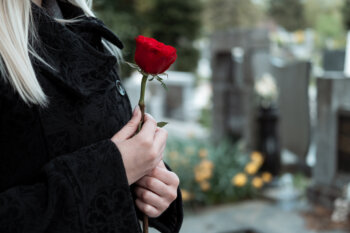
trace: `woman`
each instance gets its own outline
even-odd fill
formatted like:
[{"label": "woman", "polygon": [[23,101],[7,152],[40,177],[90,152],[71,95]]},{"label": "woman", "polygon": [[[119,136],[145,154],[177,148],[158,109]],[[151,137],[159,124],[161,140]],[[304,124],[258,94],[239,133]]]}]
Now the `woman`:
[{"label": "woman", "polygon": [[144,213],[150,217],[150,225],[163,232],[178,232],[182,222],[182,205],[177,176],[166,168],[162,160],[167,138],[166,130],[157,128],[156,122],[150,115],[146,116],[144,125],[139,133],[135,135],[138,123],[141,118],[140,110],[136,107],[132,114],[130,103],[117,74],[117,58],[114,54],[122,45],[118,38],[99,20],[94,17],[85,0],[42,0],[0,0],[0,148],[0,233],[25,232],[71,233],[86,232],[141,232],[138,220]]}]

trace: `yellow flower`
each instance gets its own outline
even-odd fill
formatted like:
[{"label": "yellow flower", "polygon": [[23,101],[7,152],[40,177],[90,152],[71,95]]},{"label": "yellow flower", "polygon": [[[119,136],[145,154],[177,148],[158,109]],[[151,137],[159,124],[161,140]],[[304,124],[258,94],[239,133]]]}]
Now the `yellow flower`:
[{"label": "yellow flower", "polygon": [[186,147],[185,149],[185,153],[189,155],[193,155],[195,153],[195,149],[194,148],[189,146],[190,147]]},{"label": "yellow flower", "polygon": [[207,179],[211,178],[212,174],[212,171],[208,169],[204,170],[206,169],[197,169],[199,168],[195,169],[195,179],[197,182],[201,182]]},{"label": "yellow flower", "polygon": [[263,155],[259,152],[256,151],[251,154],[251,158],[252,162],[256,163],[259,166],[261,166],[264,161],[264,159]]},{"label": "yellow flower", "polygon": [[212,171],[214,166],[212,162],[206,159],[204,160],[202,160],[201,163],[196,166],[195,165],[194,171],[195,175],[195,179],[197,182],[201,182],[207,179],[211,178],[212,174]]},{"label": "yellow flower", "polygon": [[210,170],[214,167],[213,163],[209,160],[205,159],[206,160],[202,160],[200,164],[200,166],[204,169],[210,169]]},{"label": "yellow flower", "polygon": [[259,177],[254,177],[252,181],[253,188],[254,187],[258,189],[260,189],[263,185],[263,180]]},{"label": "yellow flower", "polygon": [[239,173],[237,174],[232,178],[231,183],[236,186],[241,187],[245,185],[247,181],[247,177],[246,175],[242,173]]},{"label": "yellow flower", "polygon": [[179,153],[176,151],[171,151],[169,154],[170,159],[174,160],[178,158],[179,157]]},{"label": "yellow flower", "polygon": [[262,174],[262,178],[265,183],[267,183],[271,181],[272,180],[272,176],[271,173],[267,172],[265,172]]},{"label": "yellow flower", "polygon": [[210,188],[210,183],[207,181],[202,181],[201,183],[200,181],[200,186],[202,190],[203,192],[204,190],[204,192],[209,190]]},{"label": "yellow flower", "polygon": [[206,158],[208,155],[208,151],[206,149],[202,148],[203,149],[200,149],[198,154],[200,158]]},{"label": "yellow flower", "polygon": [[206,176],[199,172],[195,172],[195,178],[196,182],[201,182],[205,180],[206,180]]},{"label": "yellow flower", "polygon": [[192,199],[192,194],[186,190],[185,189],[181,189],[181,192],[182,198],[184,201],[188,201]]},{"label": "yellow flower", "polygon": [[245,170],[249,175],[252,175],[256,174],[257,170],[258,172],[259,166],[258,164],[254,162],[251,162],[246,165]]}]

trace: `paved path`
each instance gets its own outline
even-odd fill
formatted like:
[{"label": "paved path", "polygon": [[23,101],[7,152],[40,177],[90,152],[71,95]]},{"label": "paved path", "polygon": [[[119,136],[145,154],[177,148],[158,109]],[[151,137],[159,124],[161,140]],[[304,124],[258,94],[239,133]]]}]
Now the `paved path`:
[{"label": "paved path", "polygon": [[[243,229],[253,229],[260,233],[315,233],[315,231],[305,229],[304,221],[297,211],[283,211],[281,208],[266,201],[249,201],[240,203],[210,208],[206,209],[197,214],[189,213],[185,214],[185,217],[181,233],[227,233]],[[322,233],[346,233],[343,231],[322,231]],[[158,232],[154,230],[149,231],[152,233]]]}]

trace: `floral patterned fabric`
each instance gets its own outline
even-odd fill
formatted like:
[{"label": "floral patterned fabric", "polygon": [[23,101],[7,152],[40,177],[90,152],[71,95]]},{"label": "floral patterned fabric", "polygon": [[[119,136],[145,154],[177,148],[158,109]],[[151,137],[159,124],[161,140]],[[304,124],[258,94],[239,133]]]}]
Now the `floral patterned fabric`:
[{"label": "floral patterned fabric", "polygon": [[[32,3],[33,16],[40,41],[34,43],[36,50],[54,69],[49,68],[32,57],[32,62],[39,81],[49,100],[48,108],[25,104],[4,77],[0,78],[0,233],[22,232],[27,233],[78,233],[141,232],[139,221],[140,214],[134,203],[132,188],[128,184],[120,152],[110,138],[128,122],[133,114],[128,96],[119,94],[115,81],[120,80],[117,71],[117,59],[102,46],[102,38],[121,48],[123,43],[97,18],[84,16],[81,9],[62,0],[58,2],[65,18],[80,16],[80,21],[70,24],[65,24],[55,21],[41,8]],[[159,218],[150,219],[150,224],[162,232],[178,232],[181,226],[183,216],[181,196],[179,191],[178,197]]]}]

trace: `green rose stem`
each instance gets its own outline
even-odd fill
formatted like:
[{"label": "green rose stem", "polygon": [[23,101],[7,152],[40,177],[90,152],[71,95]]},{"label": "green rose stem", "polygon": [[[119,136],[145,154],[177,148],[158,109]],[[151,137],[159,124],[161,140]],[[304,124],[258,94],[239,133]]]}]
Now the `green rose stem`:
[{"label": "green rose stem", "polygon": [[[148,78],[148,74],[143,74],[143,76],[141,84],[141,89],[139,103],[138,102],[142,115],[142,117],[138,127],[138,132],[140,131],[144,121],[145,107],[145,100],[144,102],[145,96],[145,92],[147,80]],[[144,233],[148,233],[148,217],[145,213],[143,216],[143,231]]]},{"label": "green rose stem", "polygon": [[145,97],[145,93],[146,85],[148,77],[148,75],[147,74],[143,74],[143,76],[141,84],[141,89],[139,103],[138,102],[142,115],[142,117],[140,123],[139,122],[138,132],[140,131],[144,121],[145,107],[145,100],[144,102]]}]

